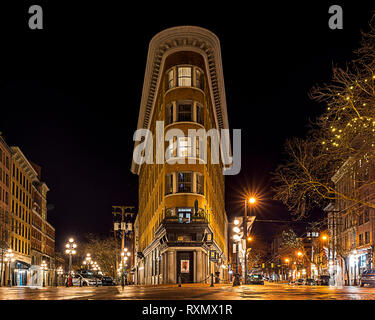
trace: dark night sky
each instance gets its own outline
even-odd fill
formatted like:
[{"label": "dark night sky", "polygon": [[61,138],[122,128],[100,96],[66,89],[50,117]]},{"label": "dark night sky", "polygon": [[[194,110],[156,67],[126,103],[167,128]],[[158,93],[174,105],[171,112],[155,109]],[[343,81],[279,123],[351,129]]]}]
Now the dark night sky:
[{"label": "dark night sky", "polygon": [[[28,158],[43,167],[43,179],[51,189],[48,195],[48,202],[54,204],[55,209],[49,213],[48,219],[56,228],[57,249],[61,250],[66,238],[71,235],[78,238],[85,232],[108,233],[112,225],[111,208],[112,204],[138,205],[137,178],[130,171],[133,144],[132,137],[136,128],[149,40],[159,31],[177,25],[197,25],[213,31],[221,41],[230,129],[242,129],[242,170],[240,174],[226,179],[226,204],[228,215],[232,216],[241,212],[238,195],[249,187],[260,189],[264,195],[263,207],[257,213],[260,218],[289,219],[284,206],[269,200],[270,173],[281,159],[282,145],[287,137],[304,135],[308,121],[324,108],[309,100],[308,92],[315,84],[329,81],[332,63],[342,63],[353,57],[352,50],[358,47],[361,28],[366,30],[373,8],[340,2],[344,11],[344,30],[331,31],[328,27],[328,4],[319,5],[313,2],[295,5],[282,2],[273,5],[267,2],[257,7],[244,8],[237,4],[223,6],[215,2],[203,9],[202,1],[181,5],[166,6],[163,13],[156,11],[163,5],[159,3],[154,9],[141,1],[139,7],[120,6],[115,2],[91,3],[80,7],[73,1],[52,5],[51,1],[36,1],[31,4],[41,4],[44,10],[44,31],[30,31],[27,25],[28,7],[26,3],[8,8],[1,19],[0,128],[9,144],[19,146]],[[271,225],[262,225],[255,225],[255,233],[262,237]]]}]

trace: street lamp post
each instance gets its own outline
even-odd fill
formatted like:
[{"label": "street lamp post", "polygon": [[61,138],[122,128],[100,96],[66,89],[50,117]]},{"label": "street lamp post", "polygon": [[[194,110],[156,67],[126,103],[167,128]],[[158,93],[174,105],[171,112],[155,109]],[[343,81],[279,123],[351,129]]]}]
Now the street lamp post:
[{"label": "street lamp post", "polygon": [[287,264],[287,279],[289,283],[289,262],[290,262],[289,258],[286,258],[285,261]]},{"label": "street lamp post", "polygon": [[235,233],[233,237],[234,242],[235,240],[236,252],[236,264],[235,275],[233,283],[233,286],[237,286],[240,285],[239,268],[238,270],[239,260],[239,242],[241,239],[240,235],[238,233],[240,232],[240,228],[238,226],[240,223],[239,219],[235,219],[234,222],[235,228],[234,226],[233,230]]},{"label": "street lamp post", "polygon": [[246,285],[248,283],[247,276],[248,269],[247,266],[247,241],[246,241],[248,236],[247,233],[247,209],[248,203],[252,205],[254,205],[256,201],[257,200],[253,197],[250,198],[245,200],[245,209],[243,223],[243,228],[244,232],[243,237],[245,239],[244,243],[245,245],[244,266],[244,270],[245,274],[244,281]]},{"label": "street lamp post", "polygon": [[69,275],[71,275],[72,271],[72,255],[76,254],[76,247],[77,247],[76,243],[75,243],[73,238],[70,238],[66,244],[65,246],[66,248],[66,254],[69,254]]},{"label": "street lamp post", "polygon": [[16,260],[12,257],[14,257],[14,254],[13,254],[11,249],[8,249],[5,255],[5,257],[4,261],[7,262],[8,262],[8,279],[7,286],[10,287],[12,286],[11,275],[11,262],[13,262]]},{"label": "street lamp post", "polygon": [[[61,265],[57,270],[58,277],[60,278],[63,273],[63,270]],[[58,282],[59,284],[59,281]]]},{"label": "street lamp post", "polygon": [[43,277],[42,285],[43,287],[47,286],[45,284],[45,272],[47,269],[47,265],[45,261],[43,260],[40,267],[41,267],[42,273],[42,279]]},{"label": "street lamp post", "polygon": [[121,251],[121,256],[123,261],[121,261],[122,272],[121,273],[122,282],[122,286],[127,285],[127,275],[126,268],[128,264],[127,265],[128,256],[129,258],[131,254],[128,250],[128,248],[124,248],[122,252]]}]

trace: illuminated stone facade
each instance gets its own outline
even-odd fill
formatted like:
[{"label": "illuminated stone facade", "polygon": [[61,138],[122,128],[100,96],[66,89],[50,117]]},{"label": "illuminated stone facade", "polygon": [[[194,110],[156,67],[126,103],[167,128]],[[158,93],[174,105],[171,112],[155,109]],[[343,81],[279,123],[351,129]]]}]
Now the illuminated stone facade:
[{"label": "illuminated stone facade", "polygon": [[[224,269],[220,267],[227,262],[227,220],[224,201],[224,180],[222,164],[211,164],[210,158],[211,144],[207,146],[207,162],[194,155],[195,163],[188,163],[188,159],[194,158],[190,148],[194,142],[188,137],[188,129],[203,129],[207,131],[211,129],[228,129],[228,125],[219,39],[210,31],[197,27],[186,26],[167,29],[156,35],[150,43],[138,123],[138,129],[149,129],[153,135],[154,160],[156,157],[156,150],[160,145],[155,141],[157,121],[164,121],[164,133],[172,129],[180,129],[186,137],[175,137],[165,141],[161,151],[171,160],[186,159],[184,164],[170,162],[143,164],[139,165],[133,161],[131,171],[139,176],[139,207],[135,225],[136,236],[135,241],[136,257],[135,261],[136,283],[143,284],[177,283],[181,276],[181,282],[209,282],[212,273],[224,279]],[[201,145],[196,143],[197,155]]]}]

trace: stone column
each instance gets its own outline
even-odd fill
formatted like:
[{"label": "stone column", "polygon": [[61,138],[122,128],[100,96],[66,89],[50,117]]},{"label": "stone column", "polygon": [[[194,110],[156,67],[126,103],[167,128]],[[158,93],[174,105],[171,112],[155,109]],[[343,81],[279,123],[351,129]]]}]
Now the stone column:
[{"label": "stone column", "polygon": [[196,277],[198,283],[204,279],[203,277],[204,269],[204,265],[202,257],[202,251],[198,250],[200,251],[196,252],[196,274],[197,272]]},{"label": "stone column", "polygon": [[176,255],[174,250],[172,251],[173,250],[169,251],[168,252],[168,283],[176,283],[176,273],[175,269],[176,267],[176,263],[175,258],[176,260]]}]

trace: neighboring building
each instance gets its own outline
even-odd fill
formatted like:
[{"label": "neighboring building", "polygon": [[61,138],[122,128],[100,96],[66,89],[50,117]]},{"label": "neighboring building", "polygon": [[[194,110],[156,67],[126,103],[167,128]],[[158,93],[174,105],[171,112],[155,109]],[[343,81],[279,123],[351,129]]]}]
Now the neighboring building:
[{"label": "neighboring building", "polygon": [[[41,167],[33,163],[31,163],[37,174],[38,179],[34,182],[32,187],[33,193],[32,220],[31,245],[31,256],[32,262],[31,270],[32,274],[31,283],[33,285],[40,285],[42,282],[43,271],[39,269],[43,260],[47,263],[48,269],[55,269],[55,229],[47,220],[47,194],[49,190],[48,186],[45,183],[41,181],[42,177],[42,172]],[[53,284],[54,272],[47,272],[45,282],[50,285]]]},{"label": "neighboring building", "polygon": [[[355,285],[359,283],[359,277],[362,272],[367,269],[373,268],[374,264],[373,258],[375,237],[374,238],[375,226],[375,213],[374,209],[359,203],[355,203],[340,199],[324,208],[328,215],[329,233],[329,272],[333,279],[336,285]],[[370,162],[363,160],[356,160],[349,159],[345,163],[335,174],[332,179],[338,192],[349,195],[351,194],[363,201],[374,203],[375,197],[375,185],[370,182],[375,180],[375,167]]]},{"label": "neighboring building", "polygon": [[40,265],[43,260],[46,260],[49,271],[45,273],[47,285],[53,283],[54,269],[55,229],[47,221],[47,202],[46,197],[49,190],[46,184],[40,181],[41,177],[41,168],[29,161],[18,147],[11,147],[12,157],[11,192],[11,230],[10,245],[13,251],[15,257],[15,261],[11,268],[13,285],[23,286],[24,285],[42,285],[42,272],[40,269]]},{"label": "neighboring building", "polygon": [[6,284],[6,276],[5,278],[7,267],[3,260],[5,251],[10,247],[10,207],[11,199],[10,201],[11,186],[10,177],[11,155],[11,151],[9,147],[3,138],[0,133],[0,260],[0,285]]},{"label": "neighboring building", "polygon": [[[139,176],[139,208],[135,228],[137,232],[135,240],[136,252],[136,283],[148,284],[177,283],[180,275],[182,282],[209,282],[211,273],[219,272],[219,277],[224,278],[224,268],[220,267],[227,264],[227,219],[224,203],[224,177],[222,173],[223,164],[211,164],[209,157],[206,164],[202,159],[192,157],[192,146],[200,149],[200,144],[188,137],[188,129],[203,129],[207,131],[211,129],[228,129],[228,124],[219,39],[214,34],[203,28],[188,26],[182,26],[165,30],[156,35],[150,42],[138,124],[138,129],[149,129],[155,137],[157,121],[164,121],[164,130],[180,129],[186,137],[171,138],[162,148],[162,153],[167,151],[168,163],[164,162],[160,164],[152,163],[139,165],[133,161],[131,171]],[[156,150],[162,143],[153,141],[154,159]],[[175,159],[186,159],[185,164],[172,164]],[[194,164],[187,164],[187,158],[197,160]],[[199,214],[194,211],[196,202]],[[207,155],[211,151],[209,143]],[[140,144],[136,141],[135,148]]]},{"label": "neighboring building", "polygon": [[33,195],[32,186],[35,181],[37,181],[37,173],[22,152],[18,147],[11,147],[12,155],[12,167],[11,184],[12,188],[11,195],[11,210],[12,214],[11,233],[11,249],[13,249],[15,261],[13,267],[13,285],[27,285],[27,272],[31,264],[31,235],[32,207]]}]

